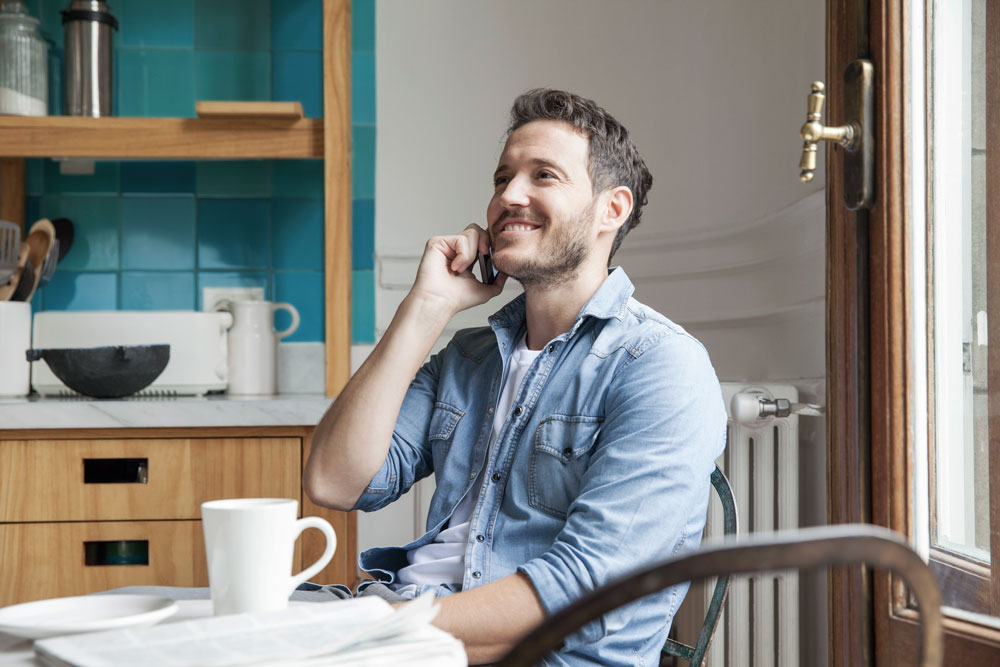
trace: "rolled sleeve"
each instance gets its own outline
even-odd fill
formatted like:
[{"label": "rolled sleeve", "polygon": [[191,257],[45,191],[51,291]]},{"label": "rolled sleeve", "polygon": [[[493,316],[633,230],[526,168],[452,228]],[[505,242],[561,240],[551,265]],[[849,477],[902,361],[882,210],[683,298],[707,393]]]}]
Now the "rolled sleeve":
[{"label": "rolled sleeve", "polygon": [[434,407],[441,362],[441,353],[434,356],[420,368],[406,393],[397,419],[389,449],[386,458],[352,509],[375,511],[393,502],[410,489],[412,485],[433,471],[432,459],[429,441],[430,416]]},{"label": "rolled sleeve", "polygon": [[[700,540],[707,510],[711,471],[724,446],[726,417],[719,384],[704,347],[686,334],[668,334],[621,365],[609,387],[605,402],[605,419],[588,466],[581,480],[580,492],[569,507],[565,524],[548,551],[517,568],[530,578],[550,615],[598,588],[637,569],[670,556]],[[603,638],[616,625],[626,622],[637,606],[629,605],[617,614],[592,622],[566,641],[566,649]],[[668,616],[676,609],[672,600],[662,614]]]}]

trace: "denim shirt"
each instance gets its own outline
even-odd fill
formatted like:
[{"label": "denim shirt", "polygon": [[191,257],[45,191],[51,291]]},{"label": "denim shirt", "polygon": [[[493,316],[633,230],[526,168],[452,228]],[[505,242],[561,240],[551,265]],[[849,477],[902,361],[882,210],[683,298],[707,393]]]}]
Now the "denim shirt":
[{"label": "denim shirt", "polygon": [[[526,327],[523,294],[489,318],[490,326],[461,331],[420,369],[404,398],[387,458],[355,506],[368,512],[390,504],[432,471],[437,477],[424,536],[406,546],[369,549],[358,558],[362,569],[391,585],[397,570],[407,565],[407,552],[434,540],[485,465],[483,486],[471,518],[461,590],[469,590],[520,571],[529,578],[550,615],[597,588],[636,569],[698,545],[705,522],[713,464],[725,446],[726,414],[719,384],[704,347],[679,326],[632,298],[633,285],[620,267],[609,276],[579,314],[571,330],[550,341],[525,375],[488,461],[486,457],[504,366]],[[617,609],[567,638],[562,649],[546,658],[546,665],[656,665],[671,622],[688,586],[680,585]]]}]

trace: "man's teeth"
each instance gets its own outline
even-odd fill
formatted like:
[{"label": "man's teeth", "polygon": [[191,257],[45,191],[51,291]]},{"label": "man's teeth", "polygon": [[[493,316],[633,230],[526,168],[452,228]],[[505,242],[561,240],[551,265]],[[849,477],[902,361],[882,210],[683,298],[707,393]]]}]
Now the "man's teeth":
[{"label": "man's teeth", "polygon": [[534,227],[530,225],[516,224],[510,224],[505,227],[505,231],[530,231],[534,229]]}]

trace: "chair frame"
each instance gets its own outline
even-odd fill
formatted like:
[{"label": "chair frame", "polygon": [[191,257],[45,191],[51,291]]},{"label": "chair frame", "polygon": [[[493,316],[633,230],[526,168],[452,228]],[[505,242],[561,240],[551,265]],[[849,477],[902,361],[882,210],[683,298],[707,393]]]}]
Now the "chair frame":
[{"label": "chair frame", "polygon": [[[663,657],[679,657],[689,661],[691,667],[700,667],[709,648],[717,628],[721,613],[727,599],[731,576],[725,573],[718,576],[708,610],[695,646],[691,646],[668,637],[662,650],[661,661]],[[732,488],[727,478],[717,464],[711,476],[711,482],[719,497],[723,511],[723,534],[728,537],[738,535],[739,529],[738,513]]]},{"label": "chair frame", "polygon": [[771,533],[756,533],[703,546],[678,558],[666,560],[604,586],[545,620],[524,638],[497,663],[497,667],[528,667],[541,661],[545,655],[559,647],[566,636],[593,620],[622,605],[680,583],[725,574],[731,575],[794,569],[812,569],[824,566],[862,563],[896,573],[905,581],[917,604],[923,631],[920,666],[939,667],[943,657],[943,630],[940,592],[933,572],[901,535],[885,528],[868,524],[842,524]]}]

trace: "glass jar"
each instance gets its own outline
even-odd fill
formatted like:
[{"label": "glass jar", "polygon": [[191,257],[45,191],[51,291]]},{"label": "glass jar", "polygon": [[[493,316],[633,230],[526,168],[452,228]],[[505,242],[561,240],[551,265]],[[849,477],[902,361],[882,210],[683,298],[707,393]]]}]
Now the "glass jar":
[{"label": "glass jar", "polygon": [[36,116],[48,115],[48,48],[38,29],[39,20],[28,15],[26,2],[7,0],[0,5],[0,114]]}]

